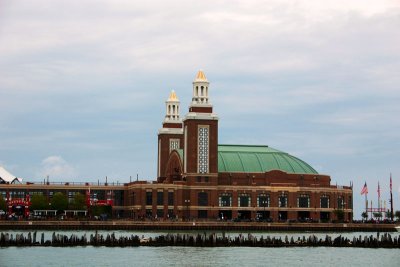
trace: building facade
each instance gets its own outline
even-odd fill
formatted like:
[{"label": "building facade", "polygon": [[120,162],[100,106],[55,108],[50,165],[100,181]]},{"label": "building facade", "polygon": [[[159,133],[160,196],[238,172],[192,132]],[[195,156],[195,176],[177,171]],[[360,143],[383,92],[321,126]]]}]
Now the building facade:
[{"label": "building facade", "polygon": [[210,84],[203,71],[199,71],[192,84],[193,95],[187,114],[181,119],[180,112],[180,102],[175,92],[171,92],[166,102],[166,114],[161,128],[158,132],[157,181],[136,181],[119,185],[80,184],[68,183],[62,185],[42,184],[0,184],[0,192],[10,204],[14,195],[25,198],[35,192],[41,192],[51,200],[50,192],[62,191],[69,196],[79,191],[93,199],[93,192],[102,197],[112,195],[114,215],[133,219],[155,218],[162,219],[231,220],[229,219],[281,221],[293,220],[306,221],[331,221],[341,219],[351,222],[353,211],[352,187],[332,185],[330,176],[319,173],[304,161],[289,154],[264,145],[218,145],[218,117],[209,98]]}]

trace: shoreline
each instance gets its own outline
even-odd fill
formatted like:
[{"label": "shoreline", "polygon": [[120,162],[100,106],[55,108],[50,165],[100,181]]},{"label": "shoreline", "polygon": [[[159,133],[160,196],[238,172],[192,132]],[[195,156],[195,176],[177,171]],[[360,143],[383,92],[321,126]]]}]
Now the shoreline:
[{"label": "shoreline", "polygon": [[303,232],[315,231],[316,232],[396,232],[395,227],[399,224],[374,224],[352,223],[299,223],[281,222],[277,223],[261,222],[221,222],[199,221],[181,222],[159,221],[150,222],[146,221],[115,220],[101,221],[95,221],[83,220],[81,221],[0,221],[0,230],[171,230],[178,231],[183,230],[202,231],[206,230],[215,231],[263,231],[286,232],[290,231]]}]

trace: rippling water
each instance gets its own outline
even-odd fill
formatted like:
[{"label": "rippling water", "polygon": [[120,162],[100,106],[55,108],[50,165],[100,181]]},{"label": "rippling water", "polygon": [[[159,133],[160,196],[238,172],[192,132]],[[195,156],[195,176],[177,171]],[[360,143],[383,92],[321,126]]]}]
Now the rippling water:
[{"label": "rippling water", "polygon": [[[68,247],[64,248],[46,247],[0,248],[0,266],[28,266],[32,267],[39,266],[274,266],[278,265],[297,266],[391,266],[400,266],[400,249],[394,249],[333,248],[326,247],[312,248],[270,248],[230,247],[205,248],[197,247],[136,247],[116,248],[87,246],[85,247]],[[128,235],[132,234],[143,235],[147,237],[165,234],[165,232],[137,232],[115,231],[115,235]],[[254,233],[258,236],[303,236],[308,236],[314,233]],[[373,233],[346,233],[345,236],[374,235]],[[44,230],[46,238],[50,238],[52,232]],[[329,233],[332,237],[340,235],[339,233]],[[323,237],[327,234],[316,233],[317,236]],[[59,232],[68,235],[72,232]],[[79,235],[85,232],[73,232]],[[95,232],[86,232],[88,236]],[[103,235],[111,232],[102,231]],[[228,233],[233,236],[239,233]],[[42,231],[38,231],[39,238]],[[12,233],[20,233],[20,230]]]}]

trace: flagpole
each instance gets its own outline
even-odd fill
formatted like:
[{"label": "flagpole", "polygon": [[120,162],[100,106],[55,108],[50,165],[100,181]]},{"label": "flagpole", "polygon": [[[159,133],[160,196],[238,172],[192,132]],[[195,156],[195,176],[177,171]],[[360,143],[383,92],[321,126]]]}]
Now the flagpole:
[{"label": "flagpole", "polygon": [[[381,211],[380,208],[381,208],[380,201],[381,203],[380,198],[380,185],[378,180],[378,191],[377,189],[378,195],[378,211],[381,215]],[[378,220],[380,220],[380,217],[378,217]]]},{"label": "flagpole", "polygon": [[368,202],[367,195],[368,193],[365,194],[365,201],[366,205],[365,209],[366,207],[366,212],[367,218],[366,218],[368,222]]},{"label": "flagpole", "polygon": [[372,199],[371,202],[371,209],[370,207],[371,214],[371,218],[372,220],[373,216],[372,212],[373,214],[372,209]]},{"label": "flagpole", "polygon": [[391,211],[391,219],[392,223],[394,221],[393,206],[393,202],[392,187],[392,176],[390,172],[390,195]]}]

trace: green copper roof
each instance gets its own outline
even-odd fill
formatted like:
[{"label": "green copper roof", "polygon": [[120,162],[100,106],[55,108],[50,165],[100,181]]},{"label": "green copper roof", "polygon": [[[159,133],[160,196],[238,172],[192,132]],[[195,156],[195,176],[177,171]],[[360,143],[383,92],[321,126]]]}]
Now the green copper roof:
[{"label": "green copper roof", "polygon": [[305,174],[318,174],[316,170],[312,168],[309,164],[287,153],[266,146],[248,145],[218,145],[218,172],[239,172],[252,173],[267,172],[273,170],[280,170],[288,173]]}]

